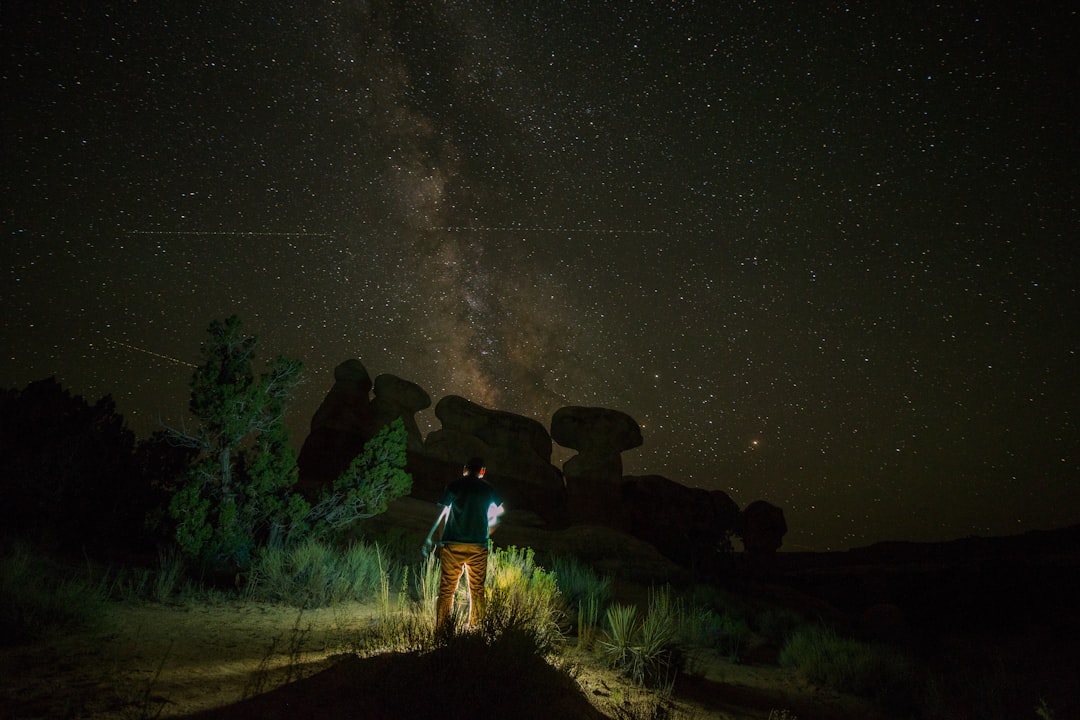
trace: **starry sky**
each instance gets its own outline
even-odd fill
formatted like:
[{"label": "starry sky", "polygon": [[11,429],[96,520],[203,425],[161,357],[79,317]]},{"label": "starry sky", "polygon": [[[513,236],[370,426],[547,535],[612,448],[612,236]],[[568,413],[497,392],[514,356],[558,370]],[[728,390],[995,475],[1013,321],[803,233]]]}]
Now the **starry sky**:
[{"label": "starry sky", "polygon": [[[1080,326],[1077,270],[1080,86],[1075,3],[677,2],[238,0],[217,3],[95,2],[3,2],[0,382],[15,389],[50,375],[91,401],[109,393],[139,437],[184,418],[190,375],[209,322],[235,313],[259,340],[260,357],[284,354],[305,362],[305,378],[288,417],[298,447],[340,361],[358,357],[373,376],[389,372],[419,384],[436,400],[450,393],[547,423],[558,407],[583,404],[624,410],[643,426],[644,446],[623,455],[626,474],[660,474],[688,485],[726,491],[741,506],[762,498],[784,508],[789,527],[784,549],[844,549],[882,540],[930,541],[1047,529],[1080,522]],[[439,427],[430,409],[417,418],[427,431]]]}]

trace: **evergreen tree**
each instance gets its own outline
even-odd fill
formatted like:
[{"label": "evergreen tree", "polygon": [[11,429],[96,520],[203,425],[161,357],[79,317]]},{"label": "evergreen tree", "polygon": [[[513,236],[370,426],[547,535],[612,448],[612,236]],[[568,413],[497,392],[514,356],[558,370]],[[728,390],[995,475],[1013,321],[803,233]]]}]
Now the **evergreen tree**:
[{"label": "evergreen tree", "polygon": [[320,535],[343,530],[359,520],[371,517],[385,512],[390,502],[412,491],[412,477],[405,471],[407,436],[403,420],[399,417],[378,431],[365,445],[363,449],[335,481],[331,490],[324,492],[319,503],[313,507],[309,516]]},{"label": "evergreen tree", "polygon": [[243,568],[249,565],[256,547],[266,542],[274,529],[292,525],[284,514],[287,509],[306,515],[306,508],[295,506],[290,497],[297,478],[295,454],[289,446],[283,417],[290,392],[298,384],[302,363],[279,356],[269,363],[266,372],[256,377],[253,367],[257,337],[242,334],[240,320],[234,315],[223,321],[213,321],[208,330],[210,338],[202,347],[203,363],[193,374],[189,409],[200,423],[196,431],[173,431],[174,439],[200,452],[183,483],[170,502],[169,513],[177,523],[176,536],[182,552],[215,568]]},{"label": "evergreen tree", "polygon": [[200,422],[196,431],[172,431],[174,440],[199,452],[169,504],[169,513],[176,523],[176,538],[183,553],[213,569],[247,569],[259,547],[289,545],[311,537],[325,539],[349,529],[356,521],[384,512],[391,501],[411,491],[412,478],[405,470],[407,437],[403,421],[399,417],[376,434],[330,488],[324,490],[314,506],[294,490],[298,477],[295,452],[290,447],[283,419],[289,394],[299,381],[301,362],[278,357],[269,364],[267,371],[257,377],[252,366],[257,338],[241,334],[239,319],[234,315],[223,322],[215,320],[209,327],[210,339],[202,346],[204,361],[192,377],[190,410]]}]

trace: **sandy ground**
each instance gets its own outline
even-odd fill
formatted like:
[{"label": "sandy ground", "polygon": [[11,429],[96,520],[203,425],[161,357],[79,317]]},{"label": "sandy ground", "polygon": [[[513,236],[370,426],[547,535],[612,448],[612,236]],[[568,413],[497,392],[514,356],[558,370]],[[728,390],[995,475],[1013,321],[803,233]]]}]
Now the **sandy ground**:
[{"label": "sandy ground", "polygon": [[[350,673],[378,672],[375,658],[359,659],[355,653],[357,633],[378,618],[378,605],[349,604],[302,612],[294,608],[252,603],[210,605],[113,604],[98,631],[0,651],[0,718],[174,718],[231,706],[250,697],[274,695],[275,707],[305,707],[304,694],[343,694],[341,705],[348,706],[348,686],[344,691],[332,684],[332,674],[347,666]],[[700,654],[693,663],[694,674],[679,678],[667,716],[686,718],[768,718],[770,710],[787,710],[799,718],[873,718],[875,714],[859,700],[807,685],[794,672],[765,663],[734,664],[714,655]],[[584,654],[572,661],[582,694],[606,717],[649,717],[657,699],[640,691]],[[240,712],[224,711],[222,716],[240,716]]]},{"label": "sandy ground", "polygon": [[113,604],[98,631],[0,651],[0,708],[0,716],[15,718],[87,718],[174,717],[230,703],[326,667],[328,657],[349,650],[345,645],[376,613],[375,606],[353,604],[311,611],[262,604],[246,603],[195,606]]}]

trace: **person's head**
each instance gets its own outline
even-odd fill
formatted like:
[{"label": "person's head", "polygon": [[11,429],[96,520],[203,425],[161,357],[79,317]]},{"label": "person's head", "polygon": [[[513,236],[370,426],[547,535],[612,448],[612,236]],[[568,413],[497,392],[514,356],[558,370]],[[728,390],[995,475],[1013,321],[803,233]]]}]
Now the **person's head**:
[{"label": "person's head", "polygon": [[486,470],[482,459],[477,457],[473,457],[466,462],[463,468],[463,476],[471,476],[480,478],[484,477]]}]

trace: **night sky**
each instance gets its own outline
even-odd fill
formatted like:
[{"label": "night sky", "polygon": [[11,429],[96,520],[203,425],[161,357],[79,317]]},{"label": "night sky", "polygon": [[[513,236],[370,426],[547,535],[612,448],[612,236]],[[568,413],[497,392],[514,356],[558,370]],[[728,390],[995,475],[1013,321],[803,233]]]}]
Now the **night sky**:
[{"label": "night sky", "polygon": [[[623,455],[626,474],[660,474],[691,486],[725,490],[741,506],[762,498],[784,508],[789,527],[784,549],[841,549],[883,540],[939,540],[1047,529],[1080,522],[1080,326],[1077,270],[1080,86],[1076,3],[1036,3],[724,2],[254,2],[6,2],[2,6],[3,247],[0,268],[0,382],[15,389],[50,375],[90,401],[109,393],[140,438],[185,416],[190,375],[209,322],[235,313],[260,340],[260,358],[282,354],[303,360],[306,380],[289,411],[297,448],[339,362],[358,357],[373,376],[389,372],[422,385],[436,401],[449,393],[547,423],[559,406],[588,405],[625,410],[643,426],[645,445]],[[439,427],[430,409],[417,418],[426,430]]]}]

